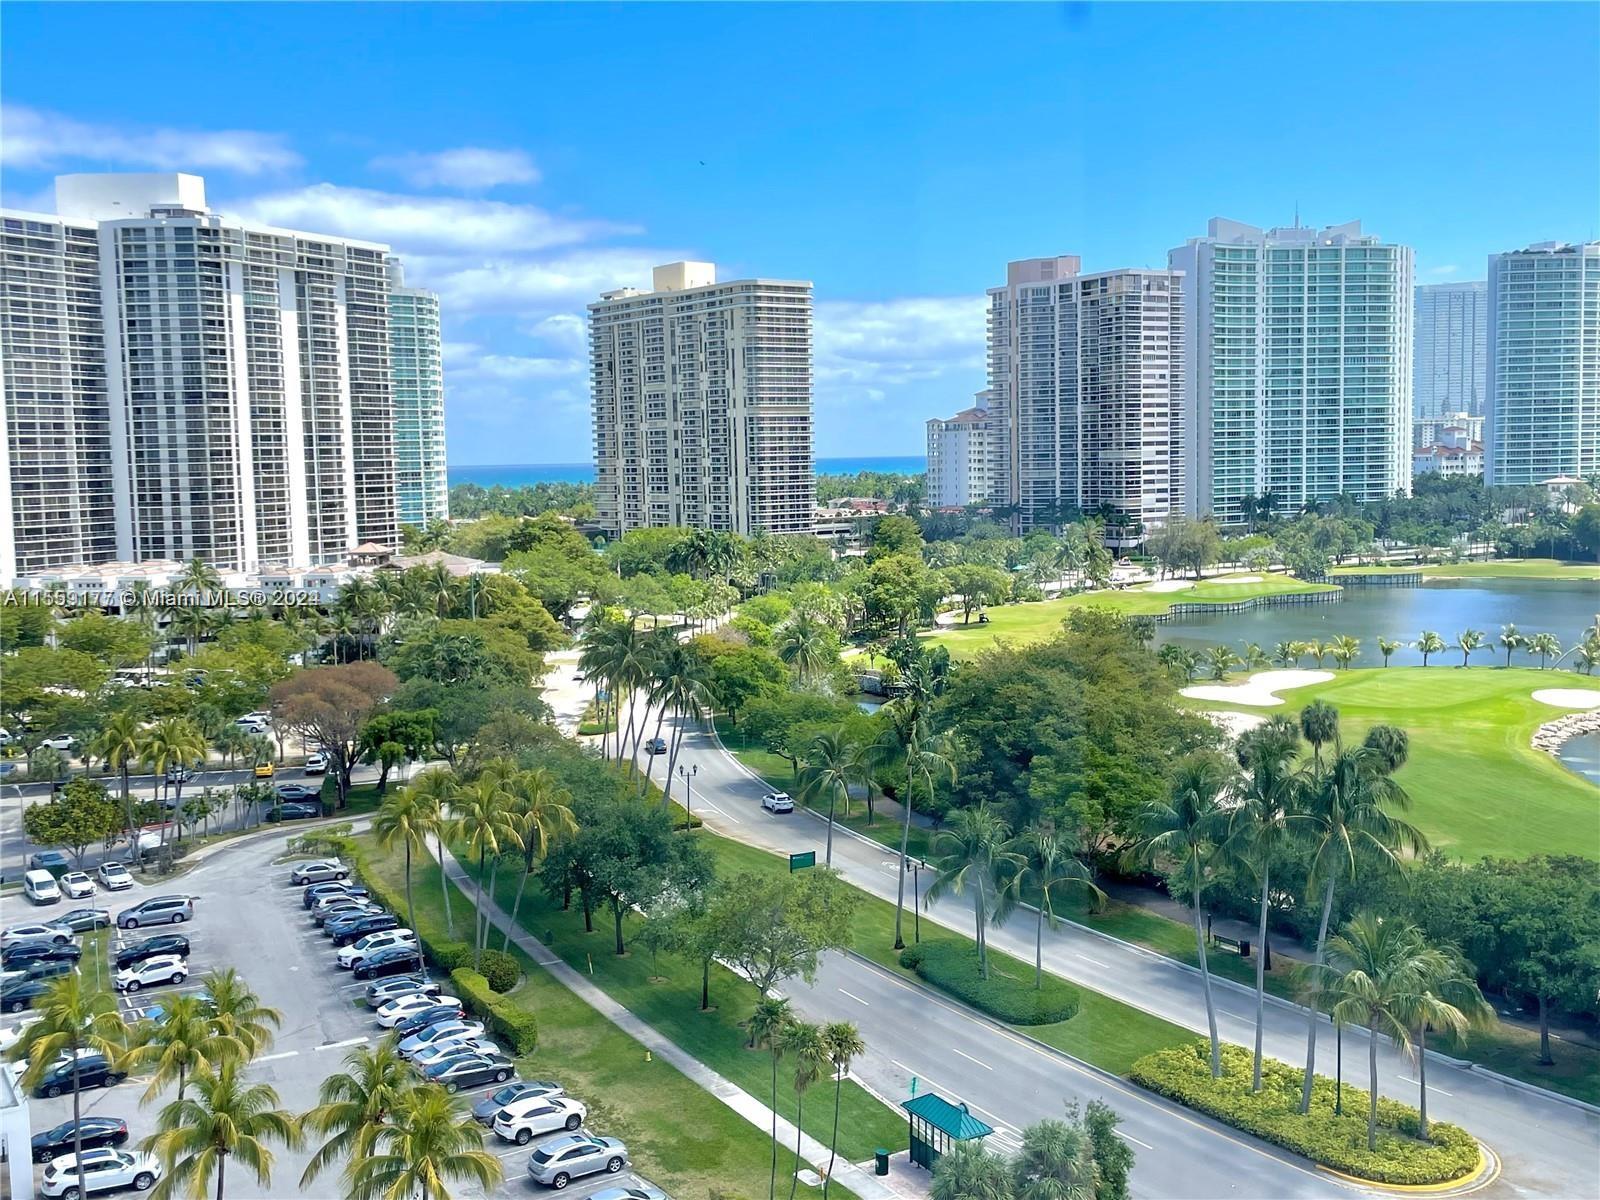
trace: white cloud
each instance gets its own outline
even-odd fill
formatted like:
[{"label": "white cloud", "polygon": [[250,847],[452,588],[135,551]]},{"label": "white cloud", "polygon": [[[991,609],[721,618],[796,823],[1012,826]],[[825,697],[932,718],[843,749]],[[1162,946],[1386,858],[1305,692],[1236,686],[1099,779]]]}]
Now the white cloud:
[{"label": "white cloud", "polygon": [[408,279],[413,272],[423,285],[439,292],[444,302],[460,312],[501,312],[543,320],[565,312],[582,325],[581,309],[605,291],[629,285],[646,287],[653,266],[688,257],[683,251],[625,247],[585,246],[563,249],[553,256],[512,256],[495,247],[495,257],[475,258],[463,254],[415,257],[407,254]]},{"label": "white cloud", "polygon": [[13,168],[50,169],[73,163],[106,166],[183,170],[216,169],[250,175],[296,167],[303,161],[282,135],[240,130],[192,130],[161,127],[137,130],[79,121],[55,112],[7,103],[0,112],[3,137],[0,141],[0,161]]},{"label": "white cloud", "polygon": [[1447,276],[1455,274],[1460,270],[1458,265],[1450,264],[1452,265],[1443,265],[1429,268],[1427,274],[1434,276]]},{"label": "white cloud", "polygon": [[540,180],[540,173],[528,154],[520,150],[500,150],[477,147],[460,147],[427,154],[411,153],[374,159],[370,165],[375,169],[395,172],[415,187],[443,186],[468,191],[480,190],[510,183],[534,184]]},{"label": "white cloud", "polygon": [[567,312],[554,314],[539,321],[530,331],[532,335],[572,351],[587,349],[587,322],[582,314]]},{"label": "white cloud", "polygon": [[[580,242],[599,236],[636,232],[632,227],[605,222],[560,217],[534,206],[484,200],[407,195],[322,183],[303,188],[255,197],[244,205],[245,214],[274,225],[338,234],[354,238],[393,244],[398,250],[460,252],[492,247],[498,253],[537,251]],[[408,252],[408,267],[420,261]]]},{"label": "white cloud", "polygon": [[569,376],[581,373],[585,365],[583,360],[574,358],[537,357],[490,354],[480,357],[468,368],[467,372],[504,380],[546,379]]},{"label": "white cloud", "polygon": [[819,385],[850,386],[872,390],[894,385],[934,380],[952,372],[968,372],[982,367],[985,358],[986,298],[980,297],[908,298],[869,302],[823,301],[816,304],[815,373]]}]

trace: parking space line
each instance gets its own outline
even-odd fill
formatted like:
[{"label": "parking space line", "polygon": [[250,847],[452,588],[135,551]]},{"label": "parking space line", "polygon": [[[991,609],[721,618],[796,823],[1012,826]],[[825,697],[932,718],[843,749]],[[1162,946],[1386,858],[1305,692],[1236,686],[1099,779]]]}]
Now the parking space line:
[{"label": "parking space line", "polygon": [[504,1159],[511,1157],[511,1156],[520,1152],[526,1148],[518,1147],[513,1149],[496,1155],[497,1158]]},{"label": "parking space line", "polygon": [[300,1053],[298,1050],[289,1050],[269,1055],[262,1056],[253,1060],[256,1063],[261,1063],[274,1061],[296,1056]]},{"label": "parking space line", "polygon": [[326,1043],[314,1047],[314,1049],[320,1051],[347,1047],[367,1042],[369,1038],[368,1034],[336,1042]]}]

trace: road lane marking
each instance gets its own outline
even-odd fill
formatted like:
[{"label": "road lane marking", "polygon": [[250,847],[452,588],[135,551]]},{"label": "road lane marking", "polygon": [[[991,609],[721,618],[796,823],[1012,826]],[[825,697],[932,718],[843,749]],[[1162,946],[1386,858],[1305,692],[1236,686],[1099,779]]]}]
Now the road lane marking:
[{"label": "road lane marking", "polygon": [[319,1051],[347,1047],[367,1042],[370,1038],[366,1035],[331,1043],[324,1043],[313,1048]]},{"label": "road lane marking", "polygon": [[497,1154],[496,1158],[505,1159],[526,1149],[525,1147],[518,1147],[511,1150]]},{"label": "road lane marking", "polygon": [[953,1052],[987,1070],[994,1070],[991,1066],[972,1056],[956,1048],[952,1048]]},{"label": "road lane marking", "polygon": [[1109,969],[1108,964],[1084,954],[1075,951],[1075,956],[1103,968]]},{"label": "road lane marking", "polygon": [[1154,1147],[1126,1133],[1119,1129],[1112,1130],[1116,1135],[1145,1149],[1153,1151]]},{"label": "road lane marking", "polygon": [[843,988],[838,988],[839,991],[846,996],[856,1001],[864,1006],[870,1006],[869,1002]]},{"label": "road lane marking", "polygon": [[297,1050],[289,1050],[269,1055],[259,1057],[252,1061],[257,1063],[261,1063],[273,1061],[295,1056],[301,1053]]}]

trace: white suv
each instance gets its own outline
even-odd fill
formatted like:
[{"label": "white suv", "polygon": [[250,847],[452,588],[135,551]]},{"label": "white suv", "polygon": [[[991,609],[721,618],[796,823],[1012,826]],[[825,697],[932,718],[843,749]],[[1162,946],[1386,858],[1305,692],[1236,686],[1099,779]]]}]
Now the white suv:
[{"label": "white suv", "polygon": [[108,1148],[85,1150],[82,1157],[81,1185],[78,1159],[71,1153],[52,1160],[43,1173],[40,1192],[47,1197],[75,1198],[81,1194],[91,1194],[130,1187],[141,1192],[149,1190],[161,1177],[162,1169],[154,1156]]},{"label": "white suv", "polygon": [[417,936],[408,927],[368,934],[338,951],[337,961],[340,968],[353,969],[368,957],[380,950],[399,945],[415,945]]},{"label": "white suv", "polygon": [[579,1129],[587,1115],[586,1107],[580,1102],[563,1095],[524,1098],[508,1104],[496,1115],[493,1126],[494,1132],[504,1140],[525,1146],[534,1136],[564,1130],[571,1133]]},{"label": "white suv", "polygon": [[787,793],[781,792],[771,792],[763,795],[761,802],[762,808],[775,814],[794,812],[794,803]]}]

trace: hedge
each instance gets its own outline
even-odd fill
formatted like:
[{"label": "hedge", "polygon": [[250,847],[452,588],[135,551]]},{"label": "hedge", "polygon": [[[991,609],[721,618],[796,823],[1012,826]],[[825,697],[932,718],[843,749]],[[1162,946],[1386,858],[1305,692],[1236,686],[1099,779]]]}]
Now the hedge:
[{"label": "hedge", "polygon": [[1377,1150],[1367,1150],[1368,1092],[1348,1085],[1344,1086],[1342,1116],[1334,1116],[1336,1082],[1322,1075],[1315,1076],[1310,1114],[1297,1113],[1303,1079],[1303,1069],[1272,1059],[1264,1060],[1262,1091],[1251,1094],[1252,1054],[1241,1046],[1222,1046],[1223,1078],[1211,1079],[1207,1041],[1148,1054],[1134,1064],[1128,1076],[1136,1083],[1245,1132],[1338,1171],[1375,1182],[1398,1185],[1424,1185],[1451,1182],[1468,1177],[1480,1167],[1480,1149],[1474,1137],[1460,1126],[1431,1120],[1426,1143],[1418,1139],[1420,1120],[1417,1109],[1390,1099],[1379,1097]]},{"label": "hedge", "polygon": [[451,972],[451,982],[467,1009],[484,1021],[486,1028],[507,1044],[516,1055],[528,1055],[536,1048],[538,1040],[537,1018],[533,1012],[494,992],[482,974],[463,966]]},{"label": "hedge", "polygon": [[1024,965],[994,952],[989,953],[989,978],[980,977],[976,951],[963,943],[943,941],[923,943],[905,948],[899,959],[902,966],[915,971],[923,980],[979,1010],[1015,1025],[1042,1025],[1071,1019],[1079,1010],[1080,990],[1056,977],[1046,974],[1041,988],[1036,988],[1031,969],[1024,978],[1014,973]]}]

